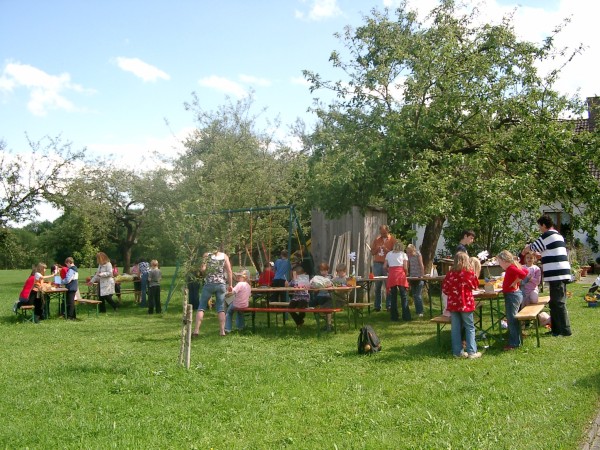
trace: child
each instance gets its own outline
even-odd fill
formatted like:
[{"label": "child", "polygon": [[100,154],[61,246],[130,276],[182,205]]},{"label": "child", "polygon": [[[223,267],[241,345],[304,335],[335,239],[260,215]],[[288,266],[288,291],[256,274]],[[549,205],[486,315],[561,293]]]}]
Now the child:
[{"label": "child", "polygon": [[409,287],[406,274],[408,273],[408,257],[404,251],[404,245],[399,241],[395,241],[392,251],[388,252],[385,257],[384,270],[388,272],[387,285],[387,294],[389,295],[391,302],[390,312],[392,321],[399,321],[397,299],[399,289],[402,305],[402,319],[406,321],[411,321],[411,315],[408,302],[407,288]]},{"label": "child", "polygon": [[523,307],[531,304],[537,303],[539,295],[538,287],[541,281],[541,269],[535,264],[536,258],[533,253],[527,253],[524,258],[526,268],[528,271],[528,275],[522,280],[521,285],[522,297],[523,295],[522,304]]},{"label": "child", "polygon": [[139,305],[141,297],[141,276],[139,268],[139,260],[136,260],[135,264],[132,266],[130,271],[133,276],[134,298],[134,302]]},{"label": "child", "polygon": [[[287,286],[291,269],[290,263],[288,259],[288,254],[287,250],[282,250],[280,254],[280,258],[275,261],[274,266],[274,277],[271,284],[272,287],[283,287]],[[272,295],[271,301],[276,302],[280,301],[283,302],[287,301],[286,294],[285,292],[277,292]]]},{"label": "child", "polygon": [[[329,308],[333,307],[331,291],[325,290],[321,290],[309,301],[309,306],[314,307],[318,307]],[[332,278],[329,274],[329,265],[325,262],[320,263],[318,268],[320,277],[323,277],[330,280]],[[332,329],[331,324],[332,314],[326,314],[326,326],[325,331],[331,331]],[[312,279],[311,284],[312,286]]]},{"label": "child", "polygon": [[118,303],[120,304],[121,300],[121,287],[120,282],[117,281],[117,277],[119,276],[119,269],[118,271],[117,263],[115,259],[111,259],[111,263],[113,268],[113,277],[115,280],[115,293],[118,299]]},{"label": "child", "polygon": [[162,312],[160,296],[160,283],[162,276],[161,272],[158,265],[158,261],[154,259],[150,264],[150,269],[148,275],[149,290],[148,301],[148,314],[154,314],[155,308],[158,315]]},{"label": "child", "polygon": [[508,251],[504,250],[497,255],[497,259],[500,266],[505,272],[502,286],[502,290],[505,301],[505,307],[508,330],[508,343],[504,348],[505,351],[513,350],[521,345],[521,328],[516,316],[520,308],[523,296],[518,283],[528,275],[528,270],[522,267],[512,254]]},{"label": "child", "polygon": [[272,269],[271,267],[271,263],[267,261],[264,265],[263,270],[260,274],[258,279],[258,283],[259,287],[268,287],[272,284],[275,274]]},{"label": "child", "polygon": [[[289,283],[289,286],[307,289],[310,285],[310,281],[302,266],[296,266],[293,271],[292,279]],[[289,308],[299,308],[299,309],[308,307],[310,296],[308,290],[303,289],[294,292],[289,303]],[[290,313],[298,328],[304,324],[305,313]]]},{"label": "child", "polygon": [[42,319],[46,318],[44,309],[45,309],[44,299],[43,296],[44,296],[43,292],[47,283],[45,283],[44,279],[49,278],[53,278],[55,275],[45,275],[45,271],[47,267],[45,263],[38,263],[35,269],[34,278],[34,282],[32,290],[29,297],[34,299],[34,309],[35,321],[38,322]]},{"label": "child", "polygon": [[[226,314],[225,329],[225,333],[230,333],[232,329],[232,321],[233,315],[236,311],[237,308],[247,308],[249,305],[249,298],[251,294],[251,287],[248,282],[249,278],[249,273],[246,269],[241,272],[235,274],[237,282],[235,286],[233,287],[232,292],[235,296],[234,300],[228,307]],[[237,312],[236,319],[236,326],[238,330],[242,330],[245,327],[244,312]]]},{"label": "child", "polygon": [[21,292],[20,292],[18,301],[13,305],[13,311],[16,315],[18,309],[23,306],[30,305],[34,305],[34,296],[31,296],[35,280],[35,268],[32,268],[30,275],[27,279],[24,284]]},{"label": "child", "polygon": [[[319,290],[309,304],[312,307],[323,306],[326,304],[331,304],[331,296],[330,291],[324,290]],[[322,277],[329,279],[331,279],[329,272],[329,265],[325,262],[323,262],[318,265],[319,275]]]},{"label": "child", "polygon": [[[474,312],[475,308],[475,302],[473,294],[473,290],[477,289],[479,284],[476,276],[472,271],[468,255],[464,252],[457,252],[454,257],[454,262],[452,268],[447,274],[442,284],[442,292],[447,295],[447,308],[450,312],[451,322],[451,338],[453,355],[457,358],[468,358],[473,359],[481,357],[481,353],[477,351],[477,346],[475,340]],[[466,352],[463,351],[462,344],[461,331],[464,326],[465,331],[466,343]]]},{"label": "child", "polygon": [[61,284],[67,288],[66,297],[66,319],[71,320],[76,320],[75,296],[78,290],[78,270],[74,263],[74,260],[71,256],[65,259],[65,265],[68,269],[68,270],[64,278],[61,278]]},{"label": "child", "polygon": [[[413,244],[409,244],[406,248],[406,252],[408,257],[408,277],[424,277],[424,267],[422,257]],[[422,289],[424,284],[424,280],[409,280],[410,291],[415,305],[416,312],[419,318],[423,318],[423,312]]]}]

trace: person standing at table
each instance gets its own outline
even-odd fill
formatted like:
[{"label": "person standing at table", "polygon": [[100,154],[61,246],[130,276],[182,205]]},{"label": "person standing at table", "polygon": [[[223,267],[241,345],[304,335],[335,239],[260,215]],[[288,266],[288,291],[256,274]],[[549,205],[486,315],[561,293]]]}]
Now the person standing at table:
[{"label": "person standing at table", "polygon": [[61,284],[65,286],[67,290],[66,295],[66,319],[71,320],[75,320],[76,318],[75,297],[78,290],[78,268],[75,266],[73,257],[68,257],[65,261],[65,265],[68,269],[64,278],[61,278]]},{"label": "person standing at table", "polygon": [[162,312],[160,294],[160,282],[162,278],[162,274],[159,268],[158,260],[153,259],[150,264],[150,268],[148,276],[149,291],[148,300],[148,314],[154,314],[155,310],[158,315]]},{"label": "person standing at table", "polygon": [[458,251],[463,252],[468,254],[467,246],[472,244],[474,242],[475,236],[475,232],[472,230],[464,230],[462,233],[462,237],[457,246],[455,250],[455,253],[460,252]]},{"label": "person standing at table", "polygon": [[204,313],[208,308],[208,303],[213,294],[217,297],[215,305],[219,322],[220,335],[225,337],[225,294],[232,291],[232,280],[233,276],[230,261],[228,256],[217,248],[212,252],[204,255],[201,267],[201,272],[205,277],[205,282],[201,294],[200,303],[196,317],[195,328],[192,337],[198,337],[201,324],[202,324]]},{"label": "person standing at table", "polygon": [[[424,277],[424,266],[422,256],[413,244],[409,244],[406,248],[406,252],[408,259],[408,277]],[[415,305],[416,312],[419,318],[423,318],[423,307],[422,292],[424,281],[422,280],[409,280],[410,291]]]},{"label": "person standing at table", "polygon": [[[381,225],[379,229],[380,234],[375,238],[371,246],[371,252],[373,259],[373,272],[374,276],[385,276],[387,273],[384,268],[385,259],[388,252],[392,250],[397,240],[389,233],[389,229],[387,225]],[[375,281],[375,301],[374,310],[377,312],[381,310],[383,281]],[[386,308],[389,310],[391,306],[391,300],[386,297]]]},{"label": "person standing at table", "polygon": [[524,248],[524,252],[532,252],[541,254],[543,280],[549,284],[550,292],[549,306],[551,319],[551,336],[571,336],[572,334],[566,303],[566,283],[571,282],[571,268],[568,258],[564,237],[555,229],[552,217],[543,214],[537,221],[541,235],[538,239]]},{"label": "person standing at table", "polygon": [[390,313],[392,321],[399,321],[399,316],[397,300],[399,290],[402,304],[402,319],[406,321],[411,321],[411,316],[408,301],[407,289],[409,285],[407,280],[408,264],[408,257],[404,251],[404,245],[398,240],[394,245],[392,251],[388,252],[384,264],[384,269],[388,274],[386,285],[386,292],[391,304]]},{"label": "person standing at table", "polygon": [[140,259],[137,259],[135,263],[131,268],[130,272],[133,277],[134,301],[135,303],[139,304],[141,300],[141,279],[139,267]]},{"label": "person standing at table", "polygon": [[114,311],[117,311],[117,304],[114,302],[112,297],[115,292],[115,286],[112,267],[109,257],[103,252],[98,252],[96,256],[98,267],[97,271],[90,281],[92,283],[99,283],[99,299],[102,303],[98,306],[101,313],[106,313],[106,303],[108,303],[112,306]]},{"label": "person standing at table", "polygon": [[141,292],[140,307],[146,307],[147,305],[148,280],[148,276],[150,269],[150,264],[146,260],[146,258],[140,258],[140,262],[138,264],[140,274],[141,286]]},{"label": "person standing at table", "polygon": [[522,267],[515,256],[508,251],[504,250],[497,255],[497,259],[500,266],[505,273],[502,285],[502,290],[505,303],[505,311],[508,328],[508,343],[504,348],[505,351],[512,350],[521,346],[521,327],[516,315],[521,307],[522,299],[522,293],[520,289],[520,281],[524,279],[528,274],[528,270]]},{"label": "person standing at table", "polygon": [[[275,274],[270,287],[284,287],[288,285],[291,270],[291,266],[290,262],[288,258],[288,254],[287,250],[282,250],[279,258],[275,261],[274,266]],[[279,301],[287,302],[287,297],[285,292],[274,292],[270,300],[275,302]]]},{"label": "person standing at table", "polygon": [[[453,355],[457,358],[468,358],[472,359],[479,358],[483,355],[477,351],[477,345],[475,339],[475,332],[474,317],[475,303],[473,291],[478,288],[478,280],[471,267],[468,254],[464,252],[457,252],[454,257],[452,269],[447,273],[442,284],[442,292],[447,295],[447,308],[450,312],[451,322],[451,345]],[[465,344],[466,352],[463,351],[462,332],[463,326],[465,331]]]},{"label": "person standing at table", "polygon": [[111,263],[113,270],[113,276],[115,280],[115,293],[117,297],[119,305],[121,302],[121,286],[120,282],[117,281],[117,277],[119,276],[119,270],[117,266],[117,263],[115,259],[111,259]]}]

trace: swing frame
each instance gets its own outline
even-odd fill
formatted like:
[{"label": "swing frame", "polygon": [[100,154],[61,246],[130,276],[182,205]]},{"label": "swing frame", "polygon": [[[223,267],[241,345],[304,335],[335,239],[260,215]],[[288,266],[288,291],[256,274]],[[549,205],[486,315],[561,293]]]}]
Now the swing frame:
[{"label": "swing frame", "polygon": [[[233,209],[225,209],[217,211],[207,212],[206,214],[214,215],[218,214],[223,215],[229,215],[243,213],[249,213],[262,211],[285,210],[289,210],[288,231],[288,238],[287,247],[288,255],[291,255],[292,241],[297,235],[302,255],[302,259],[310,276],[315,275],[315,267],[313,258],[311,253],[308,249],[306,236],[304,235],[294,204],[289,205],[284,205],[264,206]],[[166,312],[175,287],[180,262],[177,261],[176,267],[164,307],[165,312]],[[250,232],[252,236],[252,217],[250,214]],[[269,254],[271,251],[271,243],[269,240]]]}]

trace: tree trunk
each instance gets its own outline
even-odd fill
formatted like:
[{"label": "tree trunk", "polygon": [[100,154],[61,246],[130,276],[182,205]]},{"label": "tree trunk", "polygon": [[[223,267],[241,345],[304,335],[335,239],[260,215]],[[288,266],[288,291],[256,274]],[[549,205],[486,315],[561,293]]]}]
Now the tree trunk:
[{"label": "tree trunk", "polygon": [[421,248],[421,252],[425,269],[425,273],[430,273],[435,255],[437,245],[443,229],[443,225],[445,221],[445,217],[441,216],[437,216],[432,218],[426,226],[424,234],[423,241]]}]

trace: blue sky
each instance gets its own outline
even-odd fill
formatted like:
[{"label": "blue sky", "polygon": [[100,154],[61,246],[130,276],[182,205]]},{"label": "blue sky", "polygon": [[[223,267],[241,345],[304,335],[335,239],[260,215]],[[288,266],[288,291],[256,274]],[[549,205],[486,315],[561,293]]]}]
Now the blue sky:
[{"label": "blue sky", "polygon": [[[284,124],[290,124],[300,117],[311,123],[313,117],[305,113],[313,98],[300,72],[307,69],[323,74],[325,78],[338,78],[328,60],[331,50],[342,48],[332,33],[342,32],[345,25],[360,25],[362,12],[366,14],[373,8],[398,5],[397,0],[144,0],[0,0],[0,137],[13,152],[28,152],[25,132],[35,141],[46,135],[58,135],[95,155],[111,155],[123,165],[139,167],[142,158],[149,162],[143,165],[151,168],[150,152],[173,154],[179,142],[194,125],[192,114],[184,110],[183,103],[191,99],[191,92],[196,91],[205,110],[213,110],[226,103],[226,95],[235,100],[254,90],[257,108],[267,107],[267,118],[279,116]],[[584,41],[589,47],[558,86],[564,91],[575,94],[578,88],[582,97],[599,94],[594,75],[600,57],[593,19],[600,12],[597,0],[532,0],[515,2],[510,0],[488,0],[483,11],[494,21],[518,5],[515,24],[526,39],[539,40],[566,16],[572,13],[573,23],[565,37],[565,43],[571,45]],[[412,1],[426,12],[436,3],[432,0]]]}]

